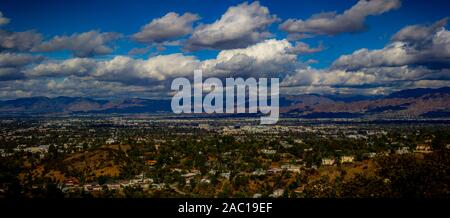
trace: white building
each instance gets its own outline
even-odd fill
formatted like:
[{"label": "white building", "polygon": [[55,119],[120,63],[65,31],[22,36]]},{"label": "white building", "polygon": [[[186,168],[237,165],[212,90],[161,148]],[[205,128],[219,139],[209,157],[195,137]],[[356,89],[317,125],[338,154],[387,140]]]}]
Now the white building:
[{"label": "white building", "polygon": [[323,158],[322,161],[322,165],[325,166],[331,166],[335,164],[335,159],[333,158]]},{"label": "white building", "polygon": [[396,154],[402,155],[403,154],[408,154],[409,152],[409,147],[402,147],[396,150]]},{"label": "white building", "polygon": [[341,159],[341,163],[353,163],[355,158],[354,156],[342,156]]},{"label": "white building", "polygon": [[268,196],[274,198],[279,198],[279,197],[283,196],[284,192],[284,189],[277,189],[270,195]]}]

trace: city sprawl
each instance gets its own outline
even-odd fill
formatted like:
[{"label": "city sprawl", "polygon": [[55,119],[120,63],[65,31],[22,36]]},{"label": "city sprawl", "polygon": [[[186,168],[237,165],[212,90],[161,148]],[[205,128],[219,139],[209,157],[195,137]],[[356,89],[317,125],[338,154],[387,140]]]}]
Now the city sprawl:
[{"label": "city sprawl", "polygon": [[265,197],[436,197],[449,196],[450,146],[450,123],[446,120],[385,120],[343,119],[313,119],[307,120],[294,118],[282,119],[275,125],[259,125],[259,118],[208,118],[135,115],[137,116],[104,116],[1,118],[0,133],[0,197],[24,196],[29,197],[87,197]]}]

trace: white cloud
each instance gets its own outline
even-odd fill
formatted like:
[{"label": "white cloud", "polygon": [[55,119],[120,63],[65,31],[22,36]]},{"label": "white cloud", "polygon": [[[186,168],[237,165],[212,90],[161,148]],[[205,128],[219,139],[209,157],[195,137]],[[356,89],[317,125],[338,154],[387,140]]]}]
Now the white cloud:
[{"label": "white cloud", "polygon": [[23,79],[24,77],[23,69],[28,65],[31,65],[39,62],[45,59],[41,56],[34,56],[27,54],[4,53],[0,53],[0,81],[8,80]]},{"label": "white cloud", "polygon": [[220,75],[227,76],[231,75],[240,76],[253,76],[262,77],[283,75],[292,71],[297,66],[297,56],[289,51],[294,47],[286,40],[280,40],[270,39],[242,49],[222,50],[215,59],[204,61],[203,66],[206,72],[210,72],[214,75]]},{"label": "white cloud", "polygon": [[295,46],[290,50],[292,52],[298,54],[308,54],[320,52],[324,50],[323,45],[321,44],[318,45],[320,46],[313,48],[315,47],[309,47],[311,46],[303,42],[296,42]]},{"label": "white cloud", "polygon": [[37,78],[26,80],[20,80],[0,81],[0,98],[5,99],[12,99],[24,97],[39,96],[55,97],[62,96],[78,97],[82,96],[96,98],[107,98],[112,97],[116,98],[143,97],[161,97],[160,87],[145,87],[141,86],[127,85],[117,82],[98,81],[92,78],[70,76],[63,79],[47,78]]},{"label": "white cloud", "polygon": [[10,19],[5,17],[4,16],[2,12],[0,12],[0,26],[2,26],[8,24],[10,21]]},{"label": "white cloud", "polygon": [[271,15],[267,7],[262,6],[257,1],[250,4],[246,2],[229,8],[221,18],[213,23],[199,26],[195,29],[191,37],[187,42],[185,47],[187,50],[210,49],[226,49],[243,48],[261,41],[272,35],[267,29],[269,25],[278,20],[275,15]]},{"label": "white cloud", "polygon": [[[87,96],[111,93],[118,94],[119,91],[115,92],[104,90],[102,86],[114,84],[122,88],[118,90],[127,91],[124,87],[134,87],[134,91],[140,86],[143,90],[147,90],[157,86],[158,90],[147,91],[142,91],[142,95],[157,95],[154,97],[160,97],[170,92],[168,88],[173,78],[182,77],[192,78],[194,70],[203,69],[204,76],[229,77],[227,76],[243,77],[254,76],[261,77],[265,76],[269,77],[282,75],[294,71],[297,63],[296,55],[288,51],[294,47],[286,40],[276,40],[272,39],[261,42],[243,49],[224,50],[219,53],[216,58],[202,61],[193,56],[187,56],[180,53],[154,56],[147,59],[137,59],[124,56],[117,56],[110,60],[101,60],[90,58],[73,58],[61,61],[50,60],[43,62],[24,71],[26,79],[22,82],[8,83],[11,88],[11,84],[25,84],[25,81],[50,81],[48,87],[32,84],[38,87],[34,90],[27,89],[21,86],[16,89],[21,90],[21,94],[39,93],[43,95],[47,93],[52,96],[62,95],[77,96]],[[61,83],[61,79],[66,80],[65,78],[70,78],[71,83]],[[54,89],[51,93],[39,90]],[[95,91],[95,83],[100,91]],[[82,85],[90,84],[88,89]],[[81,84],[76,87],[77,81]]]},{"label": "white cloud", "polygon": [[43,52],[62,51],[67,50],[72,52],[74,56],[79,57],[89,57],[97,55],[103,55],[111,53],[113,50],[110,45],[111,42],[120,38],[120,34],[117,33],[107,32],[102,33],[95,30],[82,33],[75,33],[69,36],[55,36],[50,40],[39,45],[34,47],[31,51],[38,52]]},{"label": "white cloud", "polygon": [[128,53],[128,55],[132,56],[135,55],[140,55],[148,53],[150,51],[150,47],[145,47],[143,48],[135,48],[131,49]]},{"label": "white cloud", "polygon": [[331,86],[329,87],[338,86],[357,86],[374,83],[377,79],[376,76],[362,71],[356,72],[350,72],[342,70],[321,70],[309,68],[304,69],[298,69],[295,74],[289,75],[283,79],[282,86]]},{"label": "white cloud", "polygon": [[347,94],[370,95],[388,94],[393,91],[396,91],[408,88],[425,87],[438,87],[447,86],[444,84],[449,84],[450,78],[450,69],[435,70],[424,67],[412,66],[413,67],[404,66],[399,67],[383,67],[365,68],[356,70],[334,69],[317,69],[311,68],[297,69],[295,73],[288,75],[282,80],[281,89],[284,94],[320,93],[321,94]]},{"label": "white cloud", "polygon": [[152,21],[141,28],[140,32],[133,34],[132,39],[138,42],[150,44],[155,43],[160,43],[190,34],[193,30],[193,23],[200,19],[198,15],[190,13],[184,13],[181,17],[178,13],[171,12],[160,18],[154,19]]},{"label": "white cloud", "polygon": [[30,77],[58,77],[75,75],[76,76],[88,76],[94,72],[97,67],[97,63],[95,60],[87,58],[73,58],[62,61],[58,62],[47,61],[49,62],[42,63],[32,68],[25,71],[26,75]]},{"label": "white cloud", "polygon": [[431,40],[433,35],[440,30],[445,27],[448,21],[448,17],[440,20],[429,26],[421,25],[414,25],[408,26],[402,29],[398,32],[392,37],[392,41],[398,41],[414,43],[422,42]]},{"label": "white cloud", "polygon": [[15,80],[20,79],[24,79],[24,75],[20,70],[20,69],[13,67],[1,67],[0,70],[0,81]]},{"label": "white cloud", "polygon": [[41,56],[35,56],[27,54],[6,53],[0,53],[0,68],[7,67],[21,67],[30,64],[39,62],[45,59]]},{"label": "white cloud", "polygon": [[33,77],[45,77],[66,76],[71,75],[83,77],[87,76],[107,81],[117,81],[132,84],[146,84],[161,81],[165,82],[169,79],[182,76],[192,76],[195,69],[202,69],[206,75],[213,76],[226,76],[235,75],[244,77],[253,75],[260,76],[275,76],[286,73],[293,70],[297,64],[296,55],[289,52],[292,46],[287,40],[266,40],[266,41],[250,46],[244,49],[234,49],[221,51],[215,59],[210,59],[202,61],[193,56],[187,56],[180,53],[154,56],[147,59],[136,59],[125,56],[117,56],[110,60],[97,60],[89,58],[74,58],[61,61],[49,61],[38,65],[26,71],[26,75]]},{"label": "white cloud", "polygon": [[366,49],[366,48],[358,50],[349,55],[343,55],[338,58],[333,64],[333,68],[340,68],[352,70],[357,70],[357,69],[374,67],[389,66],[401,66],[406,64],[412,61],[412,56],[408,55],[405,43],[401,42],[397,42],[390,44],[383,49],[371,50]]},{"label": "white cloud", "polygon": [[5,51],[3,50],[12,51],[28,51],[30,50],[37,45],[39,45],[42,41],[42,35],[32,30],[28,31],[20,32],[11,32],[3,30],[0,30],[0,51]]},{"label": "white cloud", "polygon": [[430,26],[417,25],[405,27],[393,36],[393,41],[384,48],[375,50],[361,49],[349,55],[344,55],[337,59],[333,64],[333,68],[355,70],[363,68],[403,66],[406,65],[420,65],[438,69],[447,68],[450,66],[450,32],[444,28],[446,20],[441,20]]},{"label": "white cloud", "polygon": [[64,77],[68,76],[87,77],[100,80],[121,82],[127,84],[148,84],[154,82],[162,81],[169,78],[190,74],[199,67],[199,61],[192,56],[187,56],[177,53],[178,54],[162,55],[152,57],[146,60],[140,59],[135,59],[125,56],[117,56],[110,60],[97,60],[89,58],[74,58],[61,61],[46,62],[29,69],[25,72],[28,77]]},{"label": "white cloud", "polygon": [[188,75],[193,73],[193,71],[199,67],[199,62],[194,56],[185,56],[179,53],[174,53],[176,54],[154,56],[146,60],[138,59],[134,59],[124,56],[117,56],[111,60],[99,62],[96,70],[93,76],[104,80],[113,81],[119,81],[127,83],[150,83],[154,81],[163,81],[169,78]]},{"label": "white cloud", "polygon": [[288,19],[280,25],[280,29],[281,29],[291,34],[304,34],[327,35],[336,35],[342,33],[360,32],[366,30],[365,20],[367,16],[374,15],[378,15],[400,7],[401,3],[400,0],[360,0],[359,2],[342,14],[338,14],[335,12],[327,12],[315,14],[306,20],[296,19]]}]

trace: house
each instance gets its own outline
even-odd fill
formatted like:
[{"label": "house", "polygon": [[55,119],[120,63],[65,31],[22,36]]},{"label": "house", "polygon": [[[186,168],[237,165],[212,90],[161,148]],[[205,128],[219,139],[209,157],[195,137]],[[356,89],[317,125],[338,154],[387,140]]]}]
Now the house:
[{"label": "house", "polygon": [[260,152],[267,155],[272,155],[277,153],[277,151],[272,149],[261,149]]},{"label": "house", "polygon": [[6,157],[14,155],[12,154],[14,153],[10,153],[5,150],[7,149],[0,149],[0,156],[2,157]]},{"label": "house", "polygon": [[212,175],[216,175],[217,171],[212,169],[208,172],[208,173]]},{"label": "house", "polygon": [[269,196],[269,197],[276,198],[283,196],[284,192],[284,189],[277,189],[270,195]]},{"label": "house", "polygon": [[183,172],[183,170],[179,168],[171,168],[170,170],[171,172],[175,172],[179,173]]},{"label": "house", "polygon": [[293,147],[293,145],[288,143],[289,142],[283,141],[281,141],[280,144],[283,148],[288,149]]},{"label": "house", "polygon": [[208,179],[204,178],[203,177],[200,181],[201,184],[209,184],[212,182]]},{"label": "house", "polygon": [[84,190],[87,191],[100,191],[102,190],[102,186],[101,186],[97,183],[94,182],[94,183],[85,184],[84,186]]},{"label": "house", "polygon": [[258,176],[262,176],[266,174],[266,171],[262,169],[256,169],[256,170],[252,172],[252,175]]},{"label": "house", "polygon": [[377,154],[376,152],[368,152],[370,153],[366,153],[363,155],[369,158],[374,158],[378,155]]},{"label": "house", "polygon": [[341,159],[341,161],[340,161],[342,164],[347,163],[353,163],[355,158],[354,156],[342,156]]},{"label": "house", "polygon": [[110,138],[106,140],[105,143],[106,144],[114,144],[115,143],[115,139],[114,138]]},{"label": "house", "polygon": [[156,164],[158,162],[155,160],[146,160],[146,164],[150,166],[152,166]]},{"label": "house", "polygon": [[281,168],[282,169],[287,171],[296,173],[300,173],[301,167],[297,165],[287,164],[286,165],[282,165]]},{"label": "house", "polygon": [[228,179],[230,178],[231,173],[229,172],[223,172],[225,173],[220,173],[220,176],[225,178]]},{"label": "house", "polygon": [[415,152],[420,153],[431,153],[432,151],[432,147],[430,145],[426,144],[418,144],[416,147]]},{"label": "house", "polygon": [[305,186],[299,186],[301,187],[298,187],[293,191],[297,194],[302,194],[304,192]]},{"label": "house", "polygon": [[396,150],[396,154],[402,155],[403,154],[408,154],[409,152],[409,147],[402,147]]},{"label": "house", "polygon": [[154,182],[155,181],[151,178],[144,178],[143,180],[142,178],[142,183],[145,184],[149,184]]},{"label": "house", "polygon": [[121,188],[121,185],[118,183],[113,183],[105,185],[107,186],[109,190],[117,190]]},{"label": "house", "polygon": [[154,183],[153,185],[152,183],[152,188],[159,190],[160,190],[164,189],[166,185],[164,184],[166,183],[161,183],[157,184],[159,183]]},{"label": "house", "polygon": [[120,186],[127,187],[131,185],[129,181],[127,180],[122,180],[120,181],[119,182]]},{"label": "house", "polygon": [[78,180],[74,179],[69,179],[64,182],[64,186],[69,187],[78,186],[79,184]]},{"label": "house", "polygon": [[136,186],[142,183],[140,182],[143,180],[139,179],[130,179],[129,181],[129,185],[132,186]]},{"label": "house", "polygon": [[39,145],[41,146],[33,147],[29,147],[24,149],[24,151],[34,153],[48,153],[49,145]]},{"label": "house", "polygon": [[294,143],[300,144],[303,144],[304,143],[302,139],[296,139],[295,138]]},{"label": "house", "polygon": [[305,147],[304,152],[309,152],[313,151],[313,150],[312,146],[311,148],[306,148]]},{"label": "house", "polygon": [[381,152],[380,151],[379,156],[390,156],[391,150],[387,150],[385,151]]},{"label": "house", "polygon": [[259,193],[255,193],[253,196],[253,198],[261,198],[262,196],[263,195]]},{"label": "house", "polygon": [[275,168],[277,167],[273,168],[272,168],[266,171],[270,174],[274,174],[281,173],[283,170],[280,168]]},{"label": "house", "polygon": [[188,178],[193,177],[200,174],[200,171],[198,170],[192,170],[191,172],[181,175],[182,177],[186,177]]},{"label": "house", "polygon": [[210,128],[209,124],[198,124],[198,128],[201,129],[205,130],[209,130]]},{"label": "house", "polygon": [[331,166],[335,164],[335,159],[333,158],[323,158],[322,161],[322,165],[325,166]]}]

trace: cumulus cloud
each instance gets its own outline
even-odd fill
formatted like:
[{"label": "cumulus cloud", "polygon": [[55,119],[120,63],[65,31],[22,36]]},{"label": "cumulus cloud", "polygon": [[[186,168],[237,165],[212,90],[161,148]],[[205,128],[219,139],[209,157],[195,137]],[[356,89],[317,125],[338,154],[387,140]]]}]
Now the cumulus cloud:
[{"label": "cumulus cloud", "polygon": [[289,72],[293,72],[297,63],[296,55],[288,51],[294,47],[286,40],[266,40],[266,41],[250,46],[244,49],[234,49],[221,51],[216,58],[202,61],[193,56],[187,56],[180,53],[153,56],[147,59],[137,59],[126,56],[117,56],[110,60],[98,60],[90,58],[74,58],[61,61],[47,61],[27,70],[25,74],[29,77],[60,77],[67,76],[90,77],[104,81],[112,81],[121,82],[127,84],[138,84],[140,85],[162,83],[168,83],[173,78],[182,76],[191,77],[195,69],[202,69],[206,76],[215,76],[222,77],[234,75],[243,77],[254,76],[277,76]]},{"label": "cumulus cloud", "polygon": [[0,70],[0,81],[16,80],[23,79],[25,78],[24,74],[20,70],[20,69],[13,67],[1,67]]},{"label": "cumulus cloud", "polygon": [[337,59],[333,64],[333,68],[355,70],[363,68],[384,67],[389,67],[408,65],[420,65],[438,69],[443,68],[448,68],[450,65],[450,32],[445,29],[446,19],[437,22],[431,26],[415,25],[406,27],[401,30],[392,37],[393,41],[384,48],[375,50],[361,49],[349,55],[344,55]]},{"label": "cumulus cloud", "polygon": [[25,71],[26,75],[30,77],[51,77],[74,76],[88,76],[94,72],[97,67],[97,61],[87,58],[74,58],[61,61],[57,62],[51,61],[45,62]]},{"label": "cumulus cloud", "polygon": [[147,98],[152,97],[161,97],[160,86],[146,87],[142,86],[126,85],[116,82],[101,81],[85,77],[80,77],[70,76],[63,79],[47,78],[36,78],[25,80],[20,80],[0,81],[0,98],[5,99],[14,99],[23,97],[40,96],[46,96],[50,97],[65,96],[77,97],[84,96],[96,98],[108,98],[112,96],[116,98],[143,97]]},{"label": "cumulus cloud", "polygon": [[246,2],[229,8],[221,17],[220,19],[211,24],[201,25],[196,28],[187,42],[185,49],[192,51],[193,50],[206,49],[228,49],[243,48],[262,41],[272,35],[268,30],[268,26],[278,20],[275,15],[271,15],[268,8],[260,5],[257,1],[250,4]]},{"label": "cumulus cloud", "polygon": [[355,70],[326,68],[327,69],[301,68],[297,69],[295,73],[287,75],[282,81],[281,86],[285,88],[281,89],[293,94],[294,90],[301,92],[329,94],[344,91],[345,94],[385,94],[390,92],[407,88],[422,87],[426,87],[427,83],[431,87],[438,87],[438,84],[447,84],[450,79],[450,69],[446,68],[442,69],[430,69],[424,66],[413,66],[403,65],[405,66],[363,68]]},{"label": "cumulus cloud", "polygon": [[360,49],[348,55],[343,55],[333,62],[331,67],[327,69],[317,69],[309,68],[297,69],[295,73],[286,76],[281,85],[291,92],[295,90],[309,91],[334,92],[343,90],[347,93],[361,89],[360,93],[369,94],[384,94],[389,92],[406,88],[423,87],[437,87],[449,84],[450,78],[450,32],[445,28],[447,19],[442,19],[430,25],[416,25],[408,26],[400,30],[391,38],[391,42],[382,49],[368,50],[370,49]]},{"label": "cumulus cloud", "polygon": [[41,56],[35,56],[27,54],[6,53],[0,53],[0,68],[7,67],[21,67],[30,64],[39,62],[45,59]]},{"label": "cumulus cloud", "polygon": [[193,56],[186,56],[176,52],[175,54],[154,56],[146,60],[138,59],[134,59],[124,56],[118,56],[112,59],[113,60],[99,62],[96,70],[93,76],[110,81],[117,81],[119,77],[121,82],[134,84],[151,83],[154,81],[164,81],[167,79],[192,74],[195,69],[198,69],[199,65],[199,61]]},{"label": "cumulus cloud", "polygon": [[76,33],[69,36],[55,36],[50,40],[34,47],[31,51],[38,52],[43,52],[62,51],[66,50],[72,52],[74,56],[79,57],[89,57],[97,55],[103,55],[111,53],[113,50],[110,45],[112,41],[117,40],[121,35],[117,33],[109,32],[99,32],[95,30],[82,33]]},{"label": "cumulus cloud", "polygon": [[215,59],[207,60],[203,62],[203,67],[205,72],[211,72],[212,75],[218,75],[227,76],[231,75],[240,76],[250,76],[263,77],[284,75],[285,74],[293,71],[298,64],[296,55],[290,52],[293,48],[292,44],[286,40],[280,40],[270,39],[242,49],[222,50]]},{"label": "cumulus cloud", "polygon": [[143,48],[135,48],[131,49],[128,53],[128,55],[132,56],[136,55],[140,55],[148,53],[150,51],[150,47],[145,47]]},{"label": "cumulus cloud", "polygon": [[4,53],[0,53],[0,80],[5,81],[3,80],[8,80],[23,79],[24,77],[23,69],[28,65],[40,62],[44,59],[42,56],[34,56],[27,54]]},{"label": "cumulus cloud", "polygon": [[141,28],[140,32],[133,34],[131,38],[135,41],[148,44],[156,43],[160,43],[164,42],[168,40],[172,40],[189,34],[193,31],[193,23],[201,18],[196,14],[189,13],[185,13],[182,15],[172,12],[171,12],[160,18],[154,19],[149,23],[145,25]]},{"label": "cumulus cloud", "polygon": [[0,12],[0,26],[2,26],[8,24],[10,21],[10,19],[5,17],[4,16],[2,12]]},{"label": "cumulus cloud", "polygon": [[[179,53],[153,56],[146,59],[138,59],[125,56],[117,56],[109,60],[104,60],[89,58],[73,58],[60,61],[54,60],[47,60],[23,71],[26,78],[23,82],[11,82],[7,84],[23,84],[27,81],[50,81],[50,86],[41,89],[63,89],[59,91],[50,93],[55,96],[57,92],[62,95],[85,96],[97,95],[99,94],[90,88],[95,89],[94,85],[84,88],[81,83],[97,84],[102,91],[101,86],[115,84],[114,86],[126,91],[125,87],[133,87],[137,91],[139,86],[147,92],[142,91],[141,95],[160,95],[154,97],[160,97],[164,94],[170,93],[169,87],[173,78],[182,77],[192,78],[194,70],[202,69],[205,77],[214,76],[221,78],[232,76],[246,78],[250,76],[263,77],[276,77],[294,72],[298,63],[296,55],[289,51],[294,47],[289,41],[270,39],[242,49],[234,49],[221,51],[214,59],[200,60],[193,56],[189,56]],[[37,93],[37,90],[31,90],[20,87],[20,95],[27,93]],[[71,78],[70,81],[76,81],[81,84],[76,87],[76,83],[60,83],[67,78]],[[116,92],[103,90],[103,94]],[[70,88],[69,84],[74,84],[74,88]],[[149,92],[150,87],[156,88]],[[72,91],[62,91],[67,88]],[[93,83],[88,81],[98,81]],[[86,88],[86,93],[82,93]]]},{"label": "cumulus cloud", "polygon": [[282,81],[280,90],[285,94],[317,93],[320,94],[340,94],[379,95],[388,94],[393,91],[396,91],[408,88],[423,87],[438,87],[447,86],[444,84],[450,84],[450,69],[435,70],[422,67],[413,67],[403,66],[401,67],[389,67],[367,68],[353,71],[342,69],[321,69],[307,68],[297,69],[295,73],[286,76]]},{"label": "cumulus cloud", "polygon": [[292,52],[298,54],[307,54],[316,53],[324,50],[322,43],[320,43],[318,47],[309,47],[311,46],[303,42],[296,42],[295,46],[290,50]]},{"label": "cumulus cloud", "polygon": [[[89,95],[101,95],[95,90],[95,84],[114,87],[118,90],[126,91],[129,86],[138,93],[140,89],[145,95],[167,93],[172,78],[181,77],[191,78],[195,69],[202,69],[205,77],[215,76],[220,78],[231,77],[282,77],[282,94],[298,94],[303,92],[332,93],[384,94],[399,88],[443,84],[450,80],[450,72],[448,67],[442,67],[448,60],[449,33],[446,29],[443,20],[431,25],[417,25],[404,28],[392,37],[392,41],[386,47],[376,50],[361,49],[349,55],[344,55],[337,59],[329,69],[313,69],[298,61],[297,55],[319,51],[323,49],[322,45],[312,47],[302,42],[298,42],[294,45],[287,40],[266,39],[243,48],[221,50],[215,58],[203,60],[180,53],[153,56],[145,59],[119,56],[106,60],[87,58],[73,58],[61,61],[48,60],[21,71],[22,74],[12,73],[5,67],[0,73],[6,75],[4,83],[11,84],[12,75],[25,77],[29,80],[52,81],[50,87],[71,90],[71,92],[59,91],[59,95],[80,94],[83,90],[77,90],[68,85],[78,82],[93,85]],[[20,94],[33,93],[37,90],[20,89]],[[60,79],[69,78],[72,83],[61,84]],[[419,30],[428,33],[421,36],[409,36],[413,34],[418,34]],[[104,89],[102,94],[119,92]],[[439,63],[441,67],[430,67],[431,63]],[[417,31],[404,31],[412,27],[417,28]],[[149,87],[158,87],[157,90],[149,91]]]},{"label": "cumulus cloud", "polygon": [[162,81],[168,78],[190,74],[199,67],[199,61],[192,56],[185,56],[179,53],[174,54],[154,56],[146,60],[142,59],[135,59],[125,56],[117,56],[110,60],[99,60],[88,58],[74,58],[56,62],[55,61],[43,63],[29,69],[25,72],[28,77],[62,77],[69,76],[88,77],[105,81],[110,81],[121,82],[125,84],[148,84],[157,81]]},{"label": "cumulus cloud", "polygon": [[304,69],[298,69],[295,74],[289,75],[283,79],[282,86],[328,86],[332,87],[349,86],[349,87],[365,85],[369,84],[373,84],[377,80],[376,76],[362,71],[358,72],[350,72],[343,70],[321,70],[310,68]]},{"label": "cumulus cloud", "polygon": [[333,63],[332,67],[351,70],[355,70],[363,68],[379,67],[384,66],[401,66],[411,62],[412,60],[412,56],[408,55],[406,44],[402,42],[397,42],[390,44],[383,49],[369,50],[365,48],[356,51],[349,55],[342,55]]},{"label": "cumulus cloud", "polygon": [[392,41],[401,41],[410,43],[414,44],[418,43],[421,44],[424,42],[428,42],[432,40],[432,36],[446,26],[447,22],[448,22],[448,18],[445,18],[438,21],[433,24],[428,26],[424,25],[414,25],[408,26],[402,29],[398,32],[392,37]]},{"label": "cumulus cloud", "polygon": [[297,19],[288,19],[280,25],[280,29],[292,34],[303,34],[326,35],[335,35],[343,33],[361,32],[366,29],[365,21],[366,17],[373,15],[379,15],[394,9],[399,8],[401,4],[400,0],[361,0],[352,7],[341,14],[337,14],[336,12],[326,12],[312,15],[309,19],[305,20]]},{"label": "cumulus cloud", "polygon": [[0,51],[18,51],[22,52],[29,51],[34,47],[38,45],[42,42],[42,35],[33,30],[26,31],[22,32],[11,32],[3,30],[0,30]]}]

